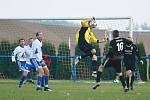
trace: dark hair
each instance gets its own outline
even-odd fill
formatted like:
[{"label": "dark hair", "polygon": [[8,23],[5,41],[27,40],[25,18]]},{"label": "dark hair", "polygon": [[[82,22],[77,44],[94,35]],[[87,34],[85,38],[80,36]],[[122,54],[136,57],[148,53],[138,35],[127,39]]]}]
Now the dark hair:
[{"label": "dark hair", "polygon": [[113,33],[113,37],[116,38],[114,37],[119,37],[119,31],[118,30],[114,30]]},{"label": "dark hair", "polygon": [[126,44],[129,45],[133,44],[133,42],[129,40],[128,41],[127,39]]},{"label": "dark hair", "polygon": [[40,35],[38,34],[43,32],[38,32],[37,31],[36,36],[38,36]]},{"label": "dark hair", "polygon": [[31,36],[29,39],[33,39]]},{"label": "dark hair", "polygon": [[26,39],[21,38],[20,40],[19,38],[19,42],[22,40],[26,41],[24,40]]}]

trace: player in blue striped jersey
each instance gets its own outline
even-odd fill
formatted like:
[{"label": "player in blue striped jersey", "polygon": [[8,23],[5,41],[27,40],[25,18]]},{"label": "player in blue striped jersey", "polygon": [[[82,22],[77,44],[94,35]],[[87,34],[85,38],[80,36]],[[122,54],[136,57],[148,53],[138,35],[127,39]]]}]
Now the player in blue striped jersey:
[{"label": "player in blue striped jersey", "polygon": [[20,78],[19,87],[22,87],[23,83],[26,78],[27,75],[29,71],[28,67],[25,66],[26,61],[25,46],[25,40],[23,39],[19,39],[19,46],[16,47],[13,52],[12,58],[12,62],[16,62],[18,64],[18,68],[20,72],[21,70],[22,74]]},{"label": "player in blue striped jersey", "polygon": [[25,46],[26,62],[25,66],[28,67],[30,72],[28,73],[28,77],[27,82],[34,84],[34,81],[32,79],[32,73],[33,71],[36,72],[36,68],[31,64],[30,59],[30,55],[32,48],[32,43],[34,39],[33,38],[29,38],[28,41],[27,45],[28,43],[28,45]]},{"label": "player in blue striped jersey", "polygon": [[44,91],[51,91],[48,86],[49,75],[49,71],[46,65],[43,60],[42,55],[42,50],[41,46],[42,48],[43,33],[41,32],[37,32],[36,34],[36,38],[33,42],[32,45],[32,49],[30,54],[30,58],[31,64],[33,64],[38,70],[37,86],[36,90],[39,91],[43,90],[42,89],[41,87],[42,83],[42,79],[44,79],[45,83],[44,82],[45,88],[44,86]]}]

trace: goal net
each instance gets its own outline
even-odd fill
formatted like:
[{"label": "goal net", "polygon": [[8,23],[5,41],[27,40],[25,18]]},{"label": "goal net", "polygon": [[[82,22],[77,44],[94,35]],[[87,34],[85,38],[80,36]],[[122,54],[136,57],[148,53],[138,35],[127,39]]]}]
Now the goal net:
[{"label": "goal net", "polygon": [[[3,73],[3,75],[7,75],[8,78],[17,77],[18,73],[17,69],[16,64],[12,64],[10,57],[11,57],[12,52],[17,45],[18,45],[18,40],[21,38],[25,38],[23,39],[27,40],[31,37],[35,39],[35,33],[40,31],[44,33],[44,40],[42,50],[43,48],[43,54],[45,55],[49,55],[50,60],[48,64],[48,66],[50,70],[50,78],[53,79],[92,79],[91,76],[91,59],[92,58],[88,57],[80,61],[75,67],[74,62],[75,57],[80,55],[83,54],[76,46],[75,37],[74,33],[78,31],[79,30],[81,26],[80,24],[82,19],[86,19],[84,18],[69,18],[67,19],[1,19],[0,22],[0,73]],[[132,38],[132,19],[130,18],[96,18],[97,26],[98,24],[97,28],[92,30],[95,35],[96,35],[97,39],[101,39],[105,37],[107,35],[111,40],[111,34],[112,30],[116,30],[116,29],[120,31],[122,37],[126,37],[131,36]],[[103,56],[104,48],[106,44],[102,43],[103,44],[92,44],[95,46],[97,50],[97,54],[99,57],[97,67],[101,62],[101,56]],[[108,69],[106,73],[104,75],[104,79],[112,79],[115,77],[112,72],[112,71]]]}]

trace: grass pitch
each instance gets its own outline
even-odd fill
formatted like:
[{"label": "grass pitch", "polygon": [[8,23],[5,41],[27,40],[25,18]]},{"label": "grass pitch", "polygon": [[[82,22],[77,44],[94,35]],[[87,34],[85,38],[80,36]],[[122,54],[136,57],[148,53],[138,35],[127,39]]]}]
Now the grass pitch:
[{"label": "grass pitch", "polygon": [[21,88],[17,88],[18,80],[0,80],[0,100],[150,100],[150,82],[142,83],[144,84],[139,84],[135,83],[135,89],[126,93],[124,93],[122,89],[121,84],[111,83],[102,83],[100,87],[95,90],[92,90],[92,85],[93,87],[94,83],[87,81],[79,81],[75,82],[66,80],[50,80],[49,83],[50,86],[53,91],[51,92],[47,92],[43,91],[39,93],[35,90],[36,86],[37,85],[34,85],[27,83]]}]

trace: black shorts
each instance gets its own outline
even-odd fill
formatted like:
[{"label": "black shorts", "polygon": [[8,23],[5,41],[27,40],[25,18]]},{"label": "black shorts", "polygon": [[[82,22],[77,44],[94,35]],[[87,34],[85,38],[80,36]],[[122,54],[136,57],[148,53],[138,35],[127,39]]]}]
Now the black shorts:
[{"label": "black shorts", "polygon": [[92,49],[96,49],[90,44],[85,42],[86,43],[83,43],[79,45],[78,44],[78,48],[82,51],[87,54],[93,54],[91,53]]},{"label": "black shorts", "polygon": [[121,73],[121,59],[115,59],[117,60],[112,60],[112,65],[116,71],[116,73]]},{"label": "black shorts", "polygon": [[101,64],[104,65],[105,69],[106,67],[110,67],[113,66],[116,72],[117,73],[121,73],[121,59],[116,59],[114,60],[110,58],[106,58],[108,59],[105,59],[103,63]]},{"label": "black shorts", "polygon": [[131,59],[124,59],[124,66],[126,67],[126,71],[127,70],[135,71],[135,61]]},{"label": "black shorts", "polygon": [[102,62],[102,66],[103,64],[105,68],[110,67],[112,67],[112,60],[111,60],[108,58],[104,58]]}]

